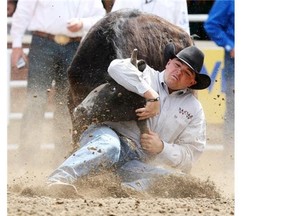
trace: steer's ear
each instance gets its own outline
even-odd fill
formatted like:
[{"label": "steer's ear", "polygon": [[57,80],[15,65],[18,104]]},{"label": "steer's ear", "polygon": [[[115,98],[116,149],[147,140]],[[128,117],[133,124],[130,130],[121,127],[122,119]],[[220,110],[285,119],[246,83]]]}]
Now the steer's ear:
[{"label": "steer's ear", "polygon": [[138,70],[142,72],[145,70],[146,66],[146,62],[142,59],[140,59],[137,63]]},{"label": "steer's ear", "polygon": [[166,65],[169,60],[170,59],[174,58],[176,54],[175,53],[175,46],[173,42],[170,42],[165,46],[164,51],[164,65]]}]

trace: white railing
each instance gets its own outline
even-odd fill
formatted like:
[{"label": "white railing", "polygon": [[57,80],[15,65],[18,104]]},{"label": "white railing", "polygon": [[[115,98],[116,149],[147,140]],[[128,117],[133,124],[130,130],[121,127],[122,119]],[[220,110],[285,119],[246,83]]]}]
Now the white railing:
[{"label": "white railing", "polygon": [[188,16],[189,22],[205,22],[207,20],[208,16],[208,14],[189,14]]}]

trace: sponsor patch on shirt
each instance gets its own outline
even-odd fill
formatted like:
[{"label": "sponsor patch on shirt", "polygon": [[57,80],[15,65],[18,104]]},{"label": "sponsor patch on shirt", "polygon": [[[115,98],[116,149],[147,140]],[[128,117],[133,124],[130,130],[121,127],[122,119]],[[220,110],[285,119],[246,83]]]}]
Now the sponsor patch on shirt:
[{"label": "sponsor patch on shirt", "polygon": [[190,119],[194,116],[192,114],[180,107],[179,108],[179,114],[183,115],[188,119]]}]

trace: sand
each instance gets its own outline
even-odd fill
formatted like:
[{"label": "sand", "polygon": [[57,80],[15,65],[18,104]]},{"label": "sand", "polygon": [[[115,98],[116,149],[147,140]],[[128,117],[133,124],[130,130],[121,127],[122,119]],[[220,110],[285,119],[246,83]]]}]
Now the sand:
[{"label": "sand", "polygon": [[24,161],[18,161],[18,150],[8,150],[8,174],[7,197],[7,211],[8,215],[91,215],[121,215],[203,215],[217,215],[221,216],[230,215],[234,215],[234,160],[233,141],[227,137],[223,138],[223,134],[221,125],[208,125],[208,147],[192,170],[191,176],[185,177],[181,177],[171,176],[157,180],[153,188],[148,193],[136,193],[131,191],[123,190],[120,186],[116,177],[110,173],[87,177],[76,184],[81,197],[75,197],[56,194],[49,190],[45,183],[47,177],[57,166],[61,162],[55,160],[53,150],[39,150],[30,155],[35,160],[32,166]]}]

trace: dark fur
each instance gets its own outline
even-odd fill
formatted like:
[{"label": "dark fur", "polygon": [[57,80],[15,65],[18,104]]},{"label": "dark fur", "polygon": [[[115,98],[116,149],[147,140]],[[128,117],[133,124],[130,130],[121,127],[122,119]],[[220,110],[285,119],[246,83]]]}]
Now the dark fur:
[{"label": "dark fur", "polygon": [[[138,49],[138,59],[142,59],[153,68],[161,72],[164,69],[168,59],[164,58],[164,51],[167,44],[172,40],[175,47],[176,53],[183,48],[192,45],[193,42],[190,36],[182,29],[155,15],[140,12],[137,10],[122,10],[114,12],[108,14],[91,28],[86,37],[81,44],[68,70],[68,75],[70,87],[69,92],[69,109],[73,120],[73,112],[75,107],[79,105],[92,90],[104,83],[111,82],[111,79],[107,73],[107,69],[111,61],[116,58],[129,58],[134,48]],[[135,108],[143,107],[143,101],[136,100],[137,103],[133,104],[134,100],[119,85],[111,98],[111,84],[106,84],[100,87],[103,95],[99,97],[99,88],[97,93],[93,92],[100,98],[97,102],[97,106],[106,106],[105,109],[110,110],[115,109],[116,112],[123,112],[127,118],[126,120],[135,119]],[[74,120],[73,127],[74,130],[78,130],[88,122],[84,117],[85,121],[77,122],[77,127]],[[119,98],[115,97],[120,92],[127,99],[118,103]],[[110,120],[107,115],[105,120]],[[97,116],[99,122],[101,117]],[[121,119],[113,119],[118,121]],[[102,100],[106,97],[105,101]]]}]

